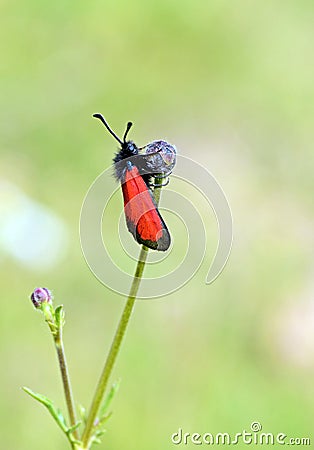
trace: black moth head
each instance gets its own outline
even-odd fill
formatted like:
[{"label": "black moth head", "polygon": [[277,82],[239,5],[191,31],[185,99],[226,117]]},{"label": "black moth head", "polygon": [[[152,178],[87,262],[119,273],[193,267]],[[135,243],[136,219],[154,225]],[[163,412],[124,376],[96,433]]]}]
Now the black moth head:
[{"label": "black moth head", "polygon": [[119,151],[118,151],[113,159],[115,171],[115,174],[118,180],[121,180],[125,171],[126,167],[126,163],[127,159],[138,155],[138,149],[136,145],[133,141],[126,141],[127,136],[129,131],[132,126],[132,122],[128,122],[124,135],[122,140],[118,137],[110,127],[106,120],[100,113],[95,113],[97,114],[93,114],[93,117],[100,119],[109,132],[119,143],[121,147]]},{"label": "black moth head", "polygon": [[138,149],[136,145],[133,141],[126,141],[121,144],[120,150],[116,153],[114,159],[113,157],[115,175],[118,180],[122,181],[127,165],[127,161],[131,160],[132,161],[138,159]]},{"label": "black moth head", "polygon": [[128,122],[124,135],[122,140],[115,134],[101,114],[97,113],[92,116],[101,120],[109,132],[120,144],[120,148],[113,158],[115,175],[119,181],[123,181],[124,176],[127,168],[127,162],[129,161],[138,168],[139,172],[143,177],[146,183],[149,184],[151,177],[157,174],[162,173],[166,174],[170,173],[174,166],[176,161],[176,150],[174,146],[162,140],[153,142],[145,146],[146,151],[145,154],[139,154],[139,149],[133,141],[127,141],[126,139],[129,131],[132,126],[132,122]]}]

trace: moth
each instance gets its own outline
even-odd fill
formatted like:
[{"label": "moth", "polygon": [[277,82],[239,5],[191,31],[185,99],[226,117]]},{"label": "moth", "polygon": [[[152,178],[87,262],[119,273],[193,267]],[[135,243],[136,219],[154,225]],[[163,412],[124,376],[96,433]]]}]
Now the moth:
[{"label": "moth", "polygon": [[132,122],[128,122],[125,132],[121,140],[110,127],[104,117],[101,114],[97,113],[92,116],[98,118],[104,125],[109,132],[120,144],[120,148],[113,158],[115,175],[121,185],[124,202],[124,210],[127,228],[139,244],[142,244],[151,249],[159,251],[165,251],[169,248],[171,241],[170,233],[157,207],[152,190],[152,180],[156,175],[161,179],[165,178],[171,173],[176,161],[176,147],[163,140],[154,141],[140,148],[132,141],[127,139],[128,134],[132,126]]}]

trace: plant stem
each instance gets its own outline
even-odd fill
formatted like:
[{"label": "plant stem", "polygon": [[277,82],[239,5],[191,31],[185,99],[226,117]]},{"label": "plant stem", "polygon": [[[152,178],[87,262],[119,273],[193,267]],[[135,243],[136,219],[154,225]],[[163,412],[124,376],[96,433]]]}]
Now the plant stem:
[{"label": "plant stem", "polygon": [[160,175],[156,175],[154,179],[154,186],[155,184],[154,191],[154,198],[157,206],[159,205],[160,197],[161,194],[162,182],[164,178],[164,175],[163,177],[161,173]]},{"label": "plant stem", "polygon": [[143,272],[148,252],[147,248],[143,245],[139,258],[128,298],[123,312],[115,335],[111,347],[102,373],[99,380],[92,403],[92,405],[87,420],[85,429],[82,438],[83,449],[84,448],[88,449],[89,442],[93,429],[94,422],[100,406],[105,390],[107,386],[109,377],[111,373],[118,353],[132,312]]},{"label": "plant stem", "polygon": [[[58,359],[62,380],[66,402],[68,411],[70,426],[74,426],[76,423],[76,416],[74,402],[70,380],[66,359],[65,354],[62,335],[62,325],[58,330],[58,331],[54,336],[54,340],[57,353]],[[76,428],[73,433],[74,438],[78,440],[79,438],[78,430]]]},{"label": "plant stem", "polygon": [[[95,420],[107,386],[108,382],[110,376],[122,342],[133,309],[140,284],[148,253],[148,248],[143,245],[139,257],[129,295],[124,309],[117,329],[108,355],[94,395],[89,413],[87,419],[85,428],[82,437],[82,445],[83,449],[89,449],[89,445],[93,430]],[[160,192],[162,184],[162,177],[156,175],[155,180],[154,196],[157,206],[160,198]]]}]

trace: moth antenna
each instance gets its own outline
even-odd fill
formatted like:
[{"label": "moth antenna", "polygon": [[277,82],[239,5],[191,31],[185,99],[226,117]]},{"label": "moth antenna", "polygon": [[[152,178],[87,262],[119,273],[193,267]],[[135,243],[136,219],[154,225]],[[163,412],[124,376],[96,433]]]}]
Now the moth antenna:
[{"label": "moth antenna", "polygon": [[[123,145],[123,144],[122,140],[118,137],[110,127],[104,117],[100,113],[96,113],[92,116],[100,120],[107,129],[112,136],[121,144],[119,145]],[[125,143],[125,140],[124,141]]]},{"label": "moth antenna", "polygon": [[125,144],[127,136],[129,131],[133,124],[132,122],[128,122],[127,125],[126,130],[123,137],[123,141]]}]

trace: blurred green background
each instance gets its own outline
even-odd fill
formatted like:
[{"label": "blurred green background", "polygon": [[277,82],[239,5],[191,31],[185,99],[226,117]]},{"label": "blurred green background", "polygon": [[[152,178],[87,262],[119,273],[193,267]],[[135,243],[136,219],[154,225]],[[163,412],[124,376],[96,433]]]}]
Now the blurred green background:
[{"label": "blurred green background", "polygon": [[[56,303],[64,303],[67,316],[65,341],[76,399],[87,407],[125,300],[100,284],[88,269],[81,253],[78,230],[81,203],[92,181],[110,164],[116,144],[90,115],[101,111],[120,136],[128,119],[135,123],[131,136],[139,145],[161,137],[175,144],[182,155],[190,157],[207,167],[220,182],[230,203],[234,219],[234,244],[229,262],[220,277],[210,286],[205,286],[206,263],[185,287],[163,299],[138,302],[112,380],[122,377],[121,387],[113,405],[114,413],[100,449],[172,450],[171,435],[181,427],[186,432],[240,432],[257,419],[265,432],[284,432],[290,437],[311,437],[313,441],[314,391],[313,203],[314,9],[312,0],[237,1],[144,1],[8,2],[1,2],[1,216],[1,310],[0,314],[1,376],[1,449],[67,449],[67,442],[46,411],[20,390],[23,384],[54,399],[58,405],[64,407],[60,380],[52,342],[41,316],[33,310],[28,297],[34,286],[46,286],[53,289]],[[214,216],[204,207],[203,213],[210,238],[206,257],[209,262],[218,237]],[[183,231],[170,228],[179,249]]]}]

